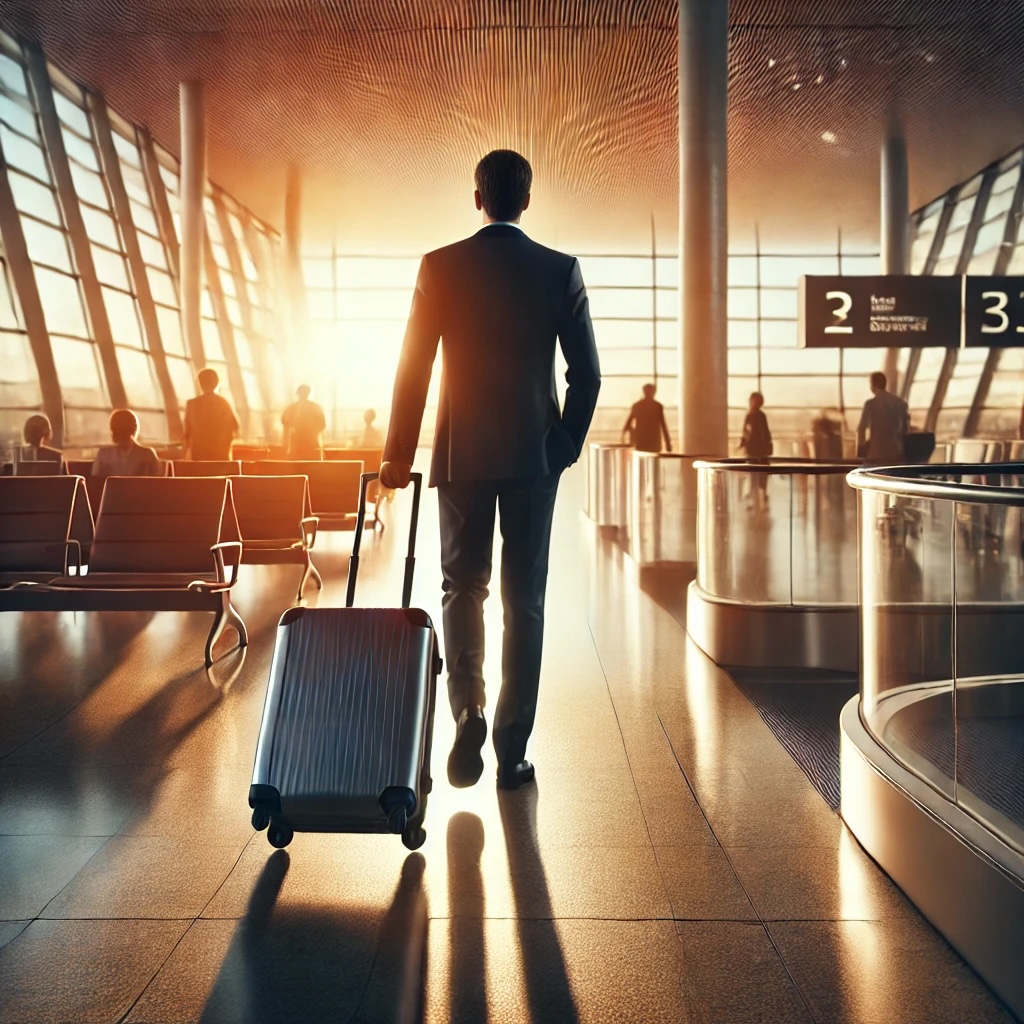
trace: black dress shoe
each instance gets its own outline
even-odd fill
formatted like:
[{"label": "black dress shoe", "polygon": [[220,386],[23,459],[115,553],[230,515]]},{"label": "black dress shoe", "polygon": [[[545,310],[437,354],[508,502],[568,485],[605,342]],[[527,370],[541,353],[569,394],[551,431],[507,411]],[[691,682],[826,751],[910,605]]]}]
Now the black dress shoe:
[{"label": "black dress shoe", "polygon": [[487,736],[487,726],[483,711],[479,705],[471,704],[464,708],[457,721],[456,737],[447,764],[448,778],[451,785],[457,788],[466,788],[475,784],[479,779],[483,770],[481,751]]},{"label": "black dress shoe", "polygon": [[525,784],[535,780],[535,768],[529,761],[525,760],[517,764],[500,767],[497,776],[497,785],[499,789],[514,790]]}]

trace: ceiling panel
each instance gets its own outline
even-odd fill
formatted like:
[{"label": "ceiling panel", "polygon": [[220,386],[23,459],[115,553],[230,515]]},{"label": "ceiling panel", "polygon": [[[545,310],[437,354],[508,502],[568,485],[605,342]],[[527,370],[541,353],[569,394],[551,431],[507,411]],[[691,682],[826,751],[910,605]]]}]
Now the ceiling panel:
[{"label": "ceiling panel", "polygon": [[[670,0],[507,0],[205,0],[6,0],[0,19],[5,28],[42,44],[56,65],[105,94],[118,112],[149,127],[160,143],[177,152],[179,80],[198,77],[207,83],[210,176],[271,222],[280,224],[285,170],[290,161],[303,168],[307,234],[350,251],[416,252],[472,229],[477,219],[471,199],[473,165],[483,151],[505,146],[521,150],[535,166],[535,189],[527,226],[540,238],[581,252],[648,250],[653,216],[661,250],[673,250],[677,214],[676,5]],[[756,225],[766,249],[833,245],[838,227],[855,243],[877,243],[878,149],[887,110],[898,108],[908,128],[912,204],[920,205],[1024,141],[1024,6],[1015,0],[860,0],[733,0],[730,17],[729,186],[731,245],[736,250],[752,245]]]}]

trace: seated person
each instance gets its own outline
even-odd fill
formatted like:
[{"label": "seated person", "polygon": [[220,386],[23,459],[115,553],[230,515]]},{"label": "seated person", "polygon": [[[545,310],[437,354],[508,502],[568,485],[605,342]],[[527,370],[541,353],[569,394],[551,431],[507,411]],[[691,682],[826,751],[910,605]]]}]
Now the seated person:
[{"label": "seated person", "polygon": [[19,456],[23,461],[40,461],[63,462],[63,453],[58,449],[49,446],[47,442],[52,438],[52,429],[48,417],[42,414],[32,414],[26,421],[23,428],[23,434],[25,445],[20,451]]},{"label": "seated person", "polygon": [[109,423],[113,446],[99,448],[92,469],[92,476],[104,478],[110,476],[165,476],[164,466],[154,449],[140,445],[135,440],[139,427],[137,418],[133,412],[127,409],[116,409],[111,415]]}]

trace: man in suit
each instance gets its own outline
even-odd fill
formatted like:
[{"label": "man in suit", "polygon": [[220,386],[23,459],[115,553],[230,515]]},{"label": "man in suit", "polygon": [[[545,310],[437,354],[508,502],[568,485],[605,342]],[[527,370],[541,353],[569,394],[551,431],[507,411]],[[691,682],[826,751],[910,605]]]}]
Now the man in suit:
[{"label": "man in suit", "polygon": [[887,465],[902,463],[905,458],[905,447],[909,426],[908,404],[898,396],[887,391],[887,378],[883,372],[873,372],[870,377],[870,386],[873,396],[865,402],[857,431],[858,437],[858,453],[868,464]]},{"label": "man in suit", "polygon": [[[443,346],[443,370],[430,480],[438,488],[443,580],[443,625],[450,705],[456,721],[456,739],[448,761],[449,781],[458,788],[475,784],[483,770],[481,750],[486,738],[483,604],[488,592],[496,508],[502,537],[501,590],[504,613],[502,685],[494,717],[493,741],[498,761],[498,786],[512,790],[533,779],[535,771],[524,755],[535,717],[542,651],[544,604],[551,526],[559,475],[580,456],[599,392],[600,371],[587,297],[577,259],[532,242],[518,224],[529,204],[533,170],[515,151],[497,150],[482,158],[475,171],[475,205],[483,213],[484,227],[469,238],[427,254],[421,262],[394,390],[391,419],[379,478],[385,488],[408,486],[438,340]],[[554,378],[555,343],[560,345],[567,364],[565,406],[559,409]]]}]

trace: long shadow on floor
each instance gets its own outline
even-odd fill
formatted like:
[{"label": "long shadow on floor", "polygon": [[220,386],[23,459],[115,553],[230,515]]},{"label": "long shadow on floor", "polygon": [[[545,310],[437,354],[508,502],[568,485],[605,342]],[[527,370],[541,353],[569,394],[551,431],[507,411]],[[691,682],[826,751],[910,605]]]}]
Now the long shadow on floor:
[{"label": "long shadow on floor", "polygon": [[514,792],[498,791],[499,809],[505,840],[517,920],[517,927],[531,1021],[535,1024],[576,1024],[579,1018],[569,981],[564,955],[558,935],[548,885],[538,842],[537,827],[538,784],[534,783]]},{"label": "long shadow on floor", "polygon": [[289,866],[289,856],[281,850],[270,857],[252,893],[245,917],[239,924],[202,1015],[200,1024],[281,1024],[285,1022],[353,1021],[410,1024],[421,1019],[428,915],[422,884],[424,861],[418,853],[407,856],[390,908],[382,915],[379,907],[278,906],[276,901]]}]

